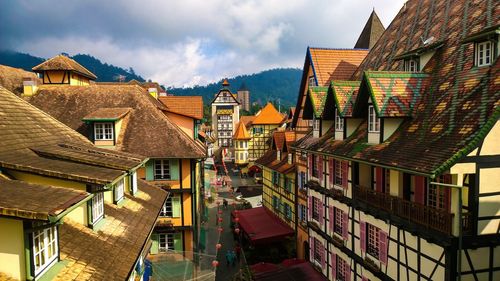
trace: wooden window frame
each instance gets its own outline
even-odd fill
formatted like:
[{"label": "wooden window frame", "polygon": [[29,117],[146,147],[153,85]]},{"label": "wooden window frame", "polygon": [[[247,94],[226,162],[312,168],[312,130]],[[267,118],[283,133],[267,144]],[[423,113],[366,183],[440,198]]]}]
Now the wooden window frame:
[{"label": "wooden window frame", "polygon": [[366,252],[377,259],[379,259],[380,247],[380,234],[379,236],[380,229],[373,225],[368,223],[366,223]]},{"label": "wooden window frame", "polygon": [[[492,65],[494,52],[494,45],[492,41],[487,40],[485,41],[475,43],[475,49],[474,53],[475,57],[475,66],[480,67],[488,66]],[[488,60],[488,62],[485,61]],[[487,46],[488,48],[485,47]]]},{"label": "wooden window frame", "polygon": [[371,133],[380,133],[380,119],[381,118],[377,117],[375,108],[373,105],[369,105],[368,108],[368,132]]},{"label": "wooden window frame", "polygon": [[166,159],[156,159],[158,160],[154,160],[154,169],[153,171],[155,180],[171,180],[172,176],[171,173],[170,164],[170,160]]},{"label": "wooden window frame", "polygon": [[94,125],[94,140],[97,141],[110,141],[114,140],[114,123],[112,122],[95,122]]},{"label": "wooden window frame", "polygon": [[[173,251],[174,249],[174,233],[159,233],[158,236],[158,252],[164,252]],[[162,242],[165,245],[166,246],[162,247]]]}]

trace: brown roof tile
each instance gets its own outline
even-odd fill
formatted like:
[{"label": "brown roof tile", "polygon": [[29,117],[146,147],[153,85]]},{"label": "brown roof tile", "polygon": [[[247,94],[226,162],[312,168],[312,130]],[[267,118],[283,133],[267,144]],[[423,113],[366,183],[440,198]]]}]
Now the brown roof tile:
[{"label": "brown roof tile", "polygon": [[64,55],[57,55],[32,68],[33,71],[37,72],[41,72],[51,70],[67,70],[76,72],[92,80],[98,79],[94,74],[74,60]]},{"label": "brown roof tile", "polygon": [[178,114],[187,116],[199,120],[203,119],[203,98],[200,96],[162,96],[158,99],[167,107],[167,111]]},{"label": "brown roof tile", "polygon": [[23,70],[19,68],[15,68],[3,65],[0,65],[0,85],[19,96],[23,94],[24,89],[23,88],[23,79],[28,78],[32,79],[36,81],[40,84],[40,80],[35,73]]},{"label": "brown roof tile", "polygon": [[364,59],[368,52],[368,50],[338,49],[314,48],[310,47],[308,50],[308,56],[310,56],[311,62],[315,76],[317,80],[318,86],[324,86],[328,87],[332,79],[333,80],[348,80]]},{"label": "brown roof tile", "polygon": [[100,108],[95,111],[83,117],[82,120],[86,121],[99,120],[106,120],[113,121],[118,120],[122,118],[131,111],[132,108]]},{"label": "brown roof tile", "polygon": [[59,215],[64,211],[76,204],[90,195],[89,193],[72,189],[44,185],[32,184],[21,181],[0,179],[0,212],[1,216],[14,217],[25,219],[43,220],[46,221]]}]

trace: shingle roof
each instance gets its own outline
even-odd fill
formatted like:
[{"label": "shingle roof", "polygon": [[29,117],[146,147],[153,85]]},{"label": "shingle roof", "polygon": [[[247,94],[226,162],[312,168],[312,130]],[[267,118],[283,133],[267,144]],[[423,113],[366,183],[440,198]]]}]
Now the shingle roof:
[{"label": "shingle roof", "polygon": [[320,118],[323,114],[323,110],[325,109],[325,104],[328,92],[328,87],[309,87],[309,91],[308,96],[310,102],[313,110],[313,112],[316,118]]},{"label": "shingle roof", "polygon": [[132,108],[100,108],[95,111],[88,114],[81,119],[85,121],[104,120],[115,121],[120,119],[122,118],[132,110]]},{"label": "shingle roof", "polygon": [[[91,183],[107,184],[124,174],[125,170],[132,169],[141,163],[141,158],[112,151],[108,151],[105,156],[94,153],[101,150],[96,148],[84,137],[40,110],[32,106],[4,88],[0,87],[0,135],[0,167],[30,172],[39,174]],[[73,161],[68,161],[62,156],[45,157],[35,152],[34,148],[49,148],[54,149],[62,144],[73,147],[85,148],[87,151],[80,151]],[[125,157],[117,161],[124,166],[131,164],[122,170],[107,168],[108,164],[113,162],[114,157]],[[126,157],[130,162],[122,161]],[[89,163],[88,159],[93,159]]]},{"label": "shingle roof", "polygon": [[325,144],[331,154],[365,161],[433,176],[441,174],[458,160],[475,149],[500,117],[500,60],[495,60],[491,66],[476,68],[473,63],[474,47],[472,43],[463,44],[462,39],[469,35],[499,24],[500,16],[493,2],[481,1],[474,5],[466,5],[466,0],[458,0],[451,6],[443,0],[417,1],[411,0],[406,3],[406,8],[402,9],[353,75],[353,80],[361,80],[365,70],[376,71],[394,71],[403,69],[403,62],[392,58],[416,49],[422,45],[422,38],[435,37],[437,42],[444,42],[442,47],[437,49],[421,72],[430,75],[430,87],[422,92],[420,102],[415,106],[412,118],[407,118],[389,139],[381,144],[366,145],[366,122],[362,123],[351,137],[337,145],[338,141],[322,139],[318,140],[305,140],[296,144],[300,146],[308,142],[304,147],[322,150]]},{"label": "shingle roof", "polygon": [[145,89],[136,85],[100,85],[80,86],[42,85],[34,96],[29,99],[30,103],[43,110],[83,135],[88,135],[89,125],[81,121],[83,117],[101,108],[119,107],[132,109],[123,119],[123,124],[116,141],[116,150],[150,157],[163,158],[201,158],[205,156],[205,149],[202,144],[192,139],[173,123],[156,105],[157,100],[152,97]]},{"label": "shingle roof", "polygon": [[424,73],[393,72],[385,71],[366,71],[363,80],[358,98],[365,98],[370,95],[376,111],[379,117],[410,117],[414,108],[419,102],[428,89],[429,83],[429,75]]},{"label": "shingle roof", "polygon": [[233,137],[234,140],[247,140],[251,139],[251,137],[246,128],[246,127],[243,122],[240,121],[238,124],[237,128]]},{"label": "shingle roof", "polygon": [[251,115],[247,116],[240,116],[240,122],[244,124],[247,128],[251,126],[253,123],[254,118],[255,120],[255,115]]},{"label": "shingle roof", "polygon": [[332,79],[333,80],[348,80],[363,60],[368,53],[368,50],[358,49],[337,49],[317,48],[309,47],[307,52],[310,57],[312,66],[317,82],[317,86],[324,86],[328,87]]},{"label": "shingle roof", "polygon": [[368,49],[372,48],[383,33],[385,29],[378,16],[374,10],[373,10],[362,31],[354,47],[355,48],[359,48]]},{"label": "shingle roof", "polygon": [[79,203],[90,195],[89,193],[72,189],[45,185],[32,184],[21,181],[0,179],[0,214],[3,216],[25,219],[41,220],[48,221],[53,219],[69,208]]},{"label": "shingle roof", "polygon": [[19,96],[24,93],[23,84],[23,78],[29,78],[38,81],[40,80],[35,73],[23,70],[19,68],[15,68],[3,65],[0,65],[0,85]]},{"label": "shingle roof", "polygon": [[163,96],[158,99],[167,107],[167,111],[178,114],[187,116],[199,120],[203,119],[203,98],[200,96]]},{"label": "shingle roof", "polygon": [[45,61],[31,69],[36,72],[41,72],[51,70],[64,70],[73,71],[93,80],[98,79],[94,74],[74,60],[64,55],[59,55]]},{"label": "shingle roof", "polygon": [[286,117],[282,114],[276,110],[276,108],[271,104],[273,103],[267,103],[256,116],[254,120],[252,122],[253,125],[272,124],[279,124],[283,123],[283,122]]},{"label": "shingle roof", "polygon": [[160,209],[167,197],[167,192],[148,184],[144,181],[139,179],[138,184],[139,193],[133,197],[127,194],[122,206],[105,203],[105,210],[106,216],[98,232],[67,218],[59,228],[60,246],[60,258],[68,262],[53,280],[126,280],[134,269],[135,262],[146,250],[149,235],[155,224]]},{"label": "shingle roof", "polygon": [[335,101],[336,107],[341,117],[352,117],[353,109],[354,104],[356,100],[358,94],[360,83],[359,81],[332,81],[331,83],[332,95]]},{"label": "shingle roof", "polygon": [[289,164],[288,161],[288,153],[281,153],[281,160],[277,160],[277,151],[275,150],[268,150],[266,153],[255,161],[255,163],[276,171],[283,174],[293,173],[295,170],[295,164]]}]

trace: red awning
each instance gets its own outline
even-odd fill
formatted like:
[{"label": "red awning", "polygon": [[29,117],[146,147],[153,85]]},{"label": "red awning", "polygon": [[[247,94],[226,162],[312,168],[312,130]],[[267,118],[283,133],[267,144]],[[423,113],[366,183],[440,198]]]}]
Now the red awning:
[{"label": "red awning", "polygon": [[[244,233],[248,236],[252,244],[264,244],[280,240],[285,237],[294,235],[294,230],[283,222],[279,218],[264,207],[259,207],[250,209],[240,210],[238,214],[240,227]],[[234,217],[234,210],[233,215]]]},{"label": "red awning", "polygon": [[270,266],[266,266],[266,271],[261,272],[257,272],[253,270],[254,274],[254,279],[252,280],[259,281],[319,281],[328,281],[328,279],[324,276],[317,270],[308,262],[304,261],[288,267],[281,266],[272,271]]}]

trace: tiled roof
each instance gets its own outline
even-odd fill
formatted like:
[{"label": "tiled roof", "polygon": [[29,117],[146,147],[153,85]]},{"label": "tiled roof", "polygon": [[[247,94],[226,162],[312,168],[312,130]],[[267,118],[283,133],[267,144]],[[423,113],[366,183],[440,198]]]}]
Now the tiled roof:
[{"label": "tiled roof", "polygon": [[59,55],[47,60],[31,69],[36,72],[40,72],[50,70],[67,70],[76,72],[92,80],[98,79],[94,74],[78,63],[74,60],[66,56],[62,55]]},{"label": "tiled roof", "polygon": [[0,213],[2,216],[13,217],[24,219],[43,220],[43,221],[56,220],[56,217],[69,208],[79,203],[90,195],[89,193],[72,189],[45,185],[32,184],[21,181],[0,179]]},{"label": "tiled roof", "polygon": [[288,153],[281,153],[281,160],[277,161],[277,151],[275,150],[268,150],[265,154],[255,161],[255,163],[261,165],[278,172],[284,174],[293,173],[295,170],[295,164],[289,164],[288,161]]},{"label": "tiled roof", "polygon": [[424,73],[393,72],[387,71],[366,71],[363,80],[358,98],[364,98],[370,96],[379,117],[406,117],[411,116],[414,108],[428,89],[429,83],[429,75]]},{"label": "tiled roof", "polygon": [[309,87],[309,94],[308,96],[310,101],[316,118],[320,118],[323,114],[323,112],[328,92],[328,87]]},{"label": "tiled roof", "polygon": [[15,68],[3,65],[0,65],[0,85],[19,96],[24,93],[23,84],[23,78],[29,78],[38,81],[40,80],[35,73],[23,70],[19,68]]},{"label": "tiled roof", "polygon": [[411,0],[406,2],[406,8],[402,9],[353,75],[354,80],[361,80],[365,70],[391,72],[403,69],[403,62],[392,58],[416,49],[422,45],[422,38],[434,37],[437,42],[444,42],[443,46],[436,51],[422,71],[430,76],[430,85],[426,90],[420,93],[421,97],[415,107],[411,118],[407,118],[389,139],[380,144],[372,145],[366,144],[366,122],[362,123],[351,137],[337,145],[338,141],[318,139],[300,141],[295,145],[314,150],[328,144],[331,154],[418,173],[435,176],[444,172],[461,158],[475,149],[500,117],[500,60],[496,59],[490,67],[474,67],[474,47],[472,43],[464,44],[462,40],[467,36],[500,24],[500,13],[493,2],[483,1],[468,6],[465,0],[456,0],[453,5],[447,5],[447,1],[441,0],[418,1]]},{"label": "tiled roof", "polygon": [[201,96],[163,96],[158,99],[167,107],[167,111],[178,114],[187,116],[199,120],[203,119],[203,100]]},{"label": "tiled roof", "polygon": [[251,137],[248,132],[244,123],[240,121],[238,124],[237,128],[233,137],[234,140],[247,140],[251,139]]},{"label": "tiled roof", "polygon": [[118,120],[122,118],[131,111],[132,108],[100,108],[95,111],[83,117],[82,120],[87,121],[102,120],[106,120],[113,121]]},{"label": "tiled roof", "polygon": [[251,116],[240,116],[240,122],[242,122],[247,128],[251,126],[255,117],[254,115],[249,115]]},{"label": "tiled roof", "polygon": [[284,122],[285,116],[282,115],[272,104],[273,103],[267,103],[255,117],[255,118],[252,123],[253,125],[272,124],[280,124]]},{"label": "tiled roof", "polygon": [[355,48],[369,49],[373,47],[385,30],[385,29],[378,16],[374,10],[373,10],[360,35],[354,47]]},{"label": "tiled roof", "polygon": [[152,97],[146,90],[136,85],[98,85],[82,86],[42,85],[34,96],[29,99],[30,103],[46,112],[55,118],[84,135],[88,135],[89,125],[82,121],[83,117],[101,108],[117,107],[122,108],[133,108],[123,119],[122,127],[116,141],[116,150],[150,157],[179,158],[200,158],[205,156],[205,149],[202,144],[192,139],[173,123],[157,106],[158,101]]},{"label": "tiled roof", "polygon": [[167,197],[167,192],[148,184],[144,181],[139,179],[138,184],[139,193],[134,197],[127,195],[121,206],[105,202],[105,209],[106,217],[98,231],[94,231],[87,227],[68,219],[59,227],[60,247],[60,258],[68,262],[53,280],[126,280],[134,269],[135,262],[146,249],[149,236],[155,224],[160,209]]},{"label": "tiled roof", "polygon": [[[124,174],[124,170],[105,168],[107,162],[113,162],[114,157],[129,157],[109,150],[104,158],[94,154],[98,150],[84,137],[45,113],[29,104],[4,88],[0,87],[0,135],[0,167],[30,172],[39,174],[91,183],[107,184]],[[75,161],[68,161],[63,157],[45,157],[37,153],[32,149],[43,147],[49,147],[53,149],[61,144],[88,149],[85,151],[80,151],[79,156],[75,156]],[[138,156],[129,158],[134,163],[126,168],[130,169],[136,167],[141,161]],[[120,165],[127,165],[126,161],[116,160],[121,161]],[[85,162],[92,158],[93,163]]]},{"label": "tiled roof", "polygon": [[367,54],[369,50],[357,49],[334,49],[318,48],[308,47],[308,56],[310,56],[311,62],[318,86],[324,86],[328,87],[332,79],[333,80],[348,80],[363,60]]},{"label": "tiled roof", "polygon": [[276,150],[285,151],[290,151],[283,148],[289,148],[288,146],[295,141],[295,132],[293,131],[275,131],[273,134],[273,139],[274,145],[276,148]]},{"label": "tiled roof", "polygon": [[353,112],[353,107],[357,97],[359,89],[360,83],[359,81],[332,81],[331,83],[332,95],[335,101],[335,105],[339,112],[341,117],[351,117]]}]

